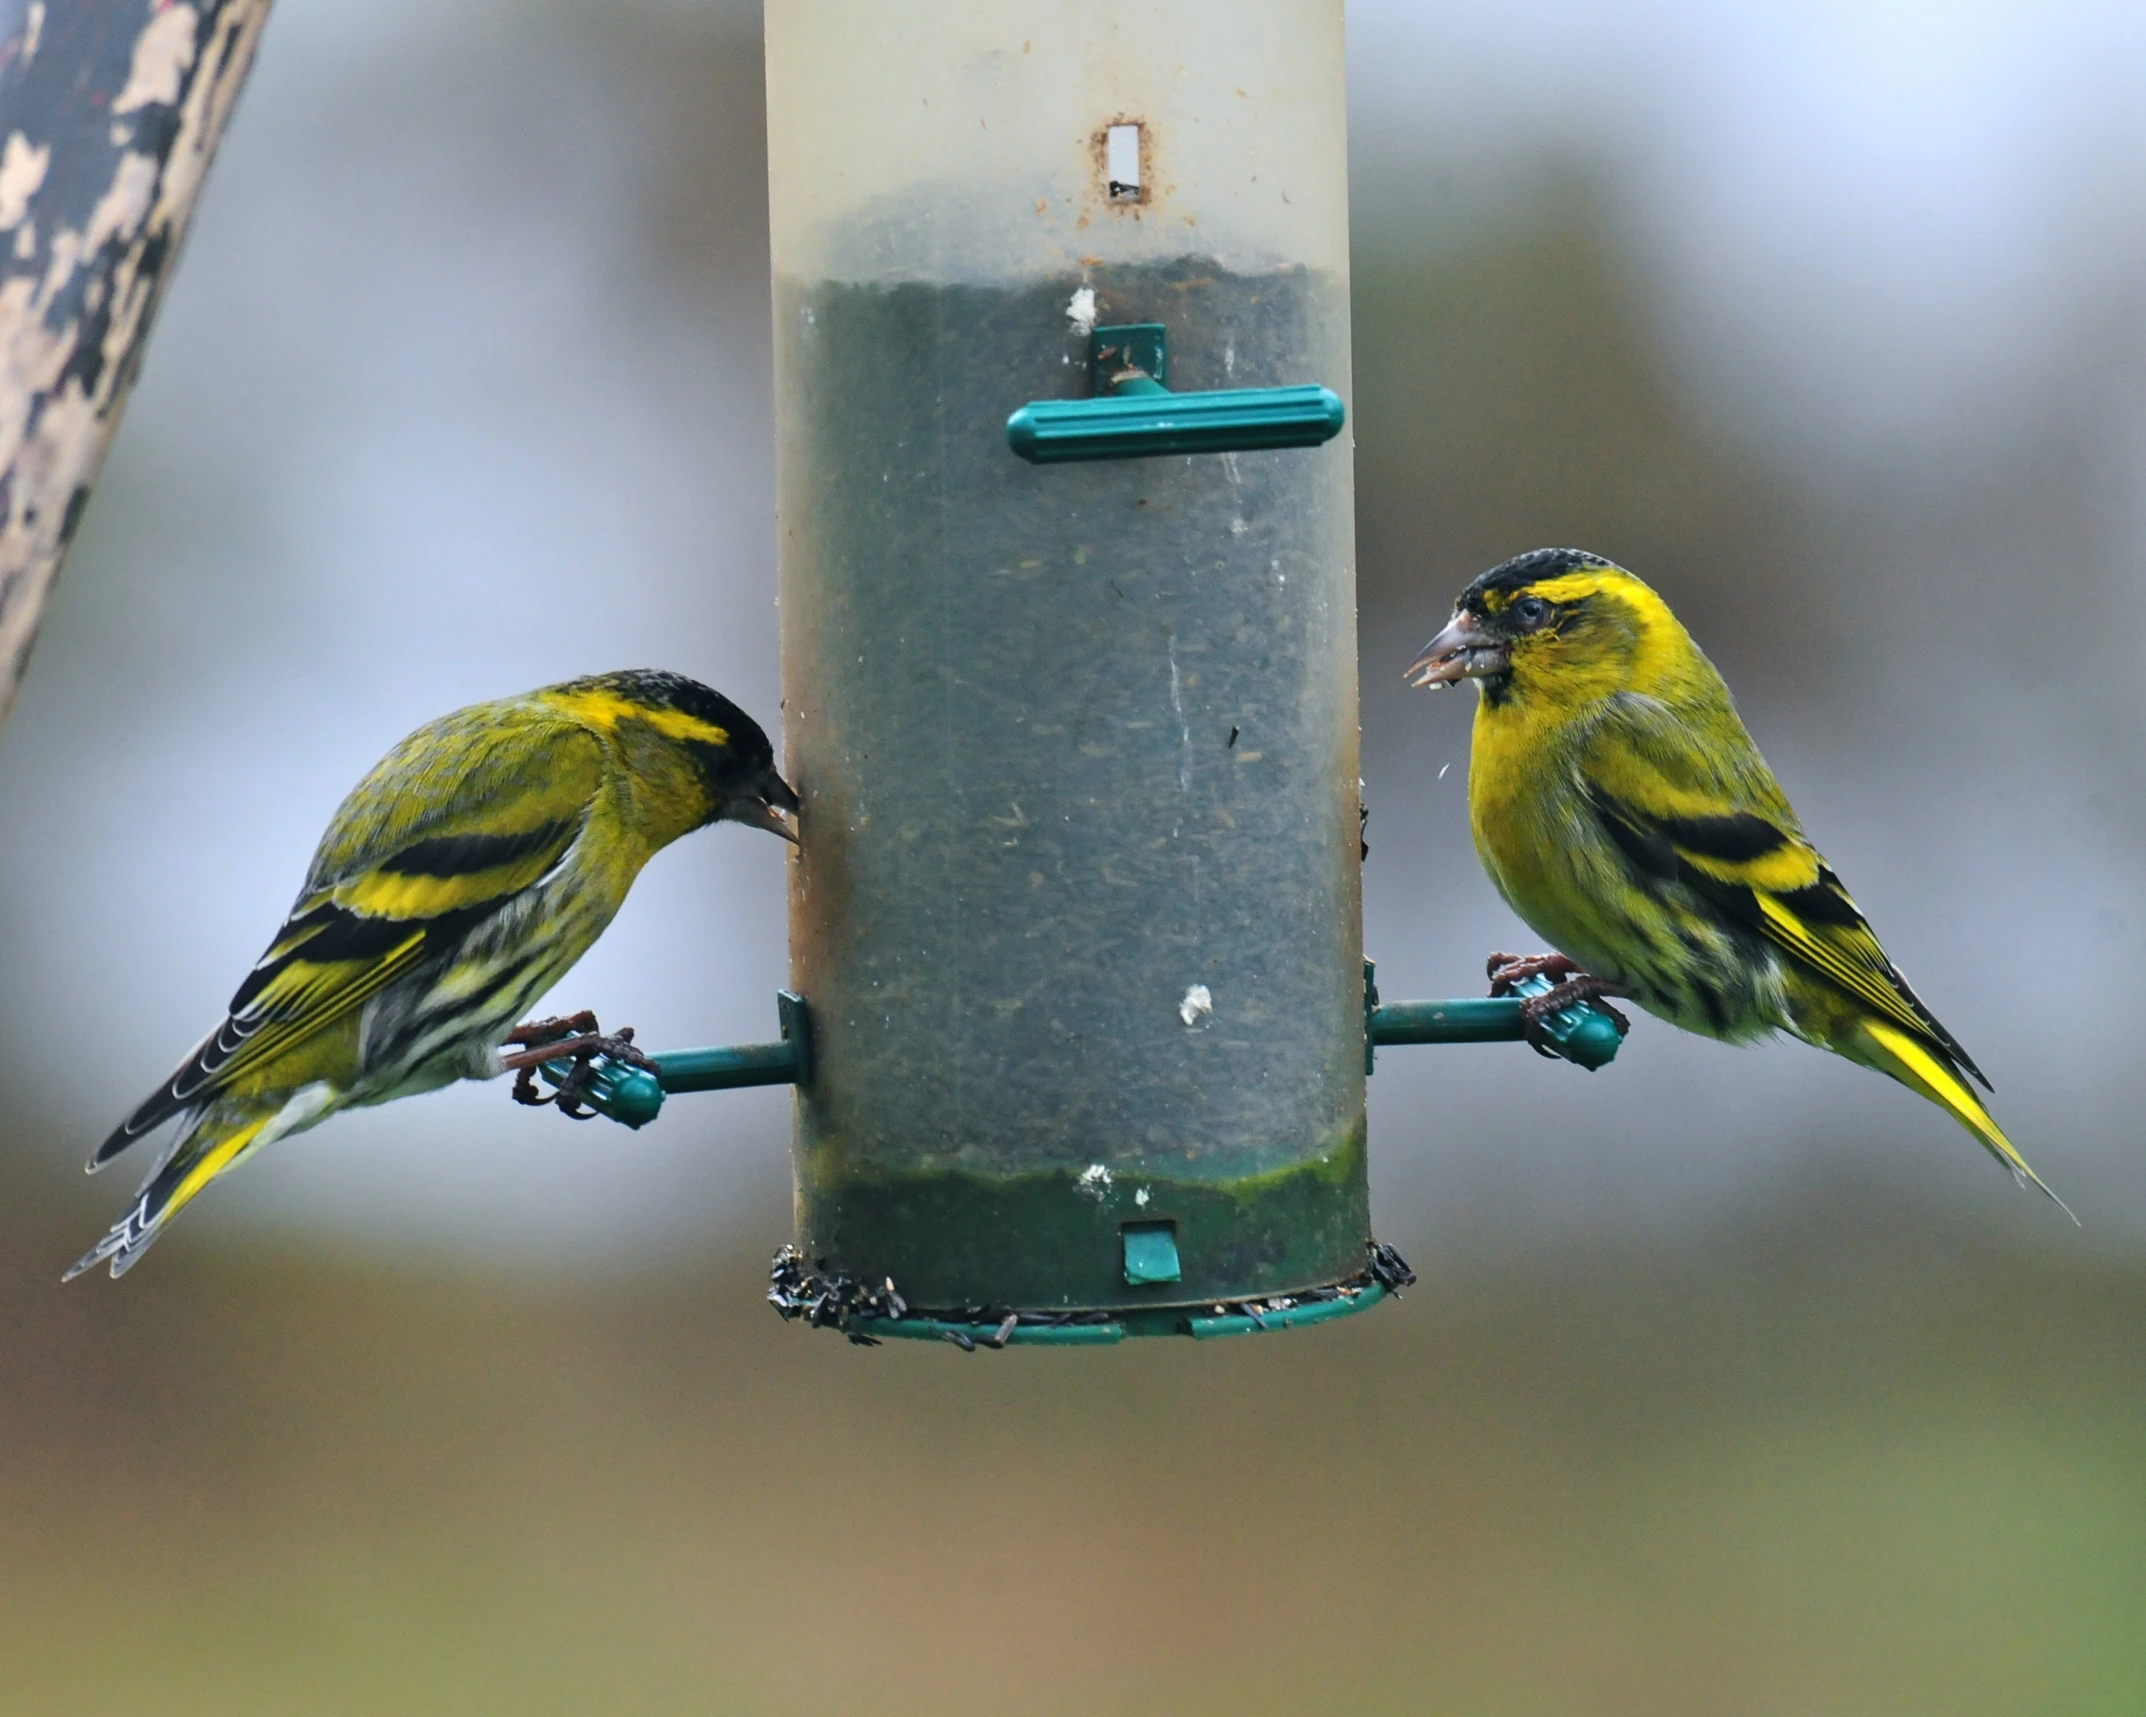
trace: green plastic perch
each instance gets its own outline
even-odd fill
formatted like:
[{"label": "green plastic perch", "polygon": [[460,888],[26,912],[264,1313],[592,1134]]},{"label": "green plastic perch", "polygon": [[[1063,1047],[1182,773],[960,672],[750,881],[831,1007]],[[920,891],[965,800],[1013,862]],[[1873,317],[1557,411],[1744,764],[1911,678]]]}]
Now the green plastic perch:
[{"label": "green plastic perch", "polygon": [[[804,999],[786,990],[777,997],[782,1037],[778,1042],[662,1051],[651,1056],[654,1070],[603,1060],[595,1068],[585,1099],[592,1109],[636,1130],[657,1118],[668,1095],[776,1084],[811,1083],[811,1029]],[[1515,996],[1384,1003],[1378,999],[1373,962],[1365,961],[1366,1071],[1372,1071],[1374,1051],[1381,1046],[1522,1041],[1521,997],[1547,992],[1551,980],[1539,976],[1522,981]],[[1553,1014],[1544,1022],[1545,1034],[1557,1055],[1591,1071],[1607,1064],[1616,1055],[1622,1036],[1609,1012],[1588,1002]],[[542,1075],[554,1087],[562,1085],[572,1068],[568,1061],[543,1064]]]},{"label": "green plastic perch", "polygon": [[1007,444],[1018,457],[1035,464],[1141,458],[1317,446],[1339,434],[1347,419],[1343,402],[1331,389],[1315,385],[1176,393],[1167,388],[1167,335],[1162,323],[1095,328],[1091,340],[1091,359],[1100,390],[1089,399],[1032,401],[1013,412],[1006,425]]}]

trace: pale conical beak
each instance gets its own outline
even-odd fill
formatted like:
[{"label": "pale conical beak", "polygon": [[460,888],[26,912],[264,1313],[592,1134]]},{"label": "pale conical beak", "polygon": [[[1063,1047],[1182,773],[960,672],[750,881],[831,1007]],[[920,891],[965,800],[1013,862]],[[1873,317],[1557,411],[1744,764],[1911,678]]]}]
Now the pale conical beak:
[{"label": "pale conical beak", "polygon": [[1508,672],[1511,660],[1505,646],[1485,632],[1471,615],[1461,610],[1408,668],[1405,675],[1416,688],[1454,685],[1466,678],[1477,678]]},{"label": "pale conical beak", "polygon": [[725,812],[725,819],[770,832],[795,845],[800,845],[800,839],[789,813],[781,808],[761,801],[733,800]]},{"label": "pale conical beak", "polygon": [[800,837],[793,819],[800,808],[800,802],[794,790],[770,766],[760,779],[756,792],[742,793],[725,804],[722,815],[725,819],[770,832],[795,845],[800,845]]}]

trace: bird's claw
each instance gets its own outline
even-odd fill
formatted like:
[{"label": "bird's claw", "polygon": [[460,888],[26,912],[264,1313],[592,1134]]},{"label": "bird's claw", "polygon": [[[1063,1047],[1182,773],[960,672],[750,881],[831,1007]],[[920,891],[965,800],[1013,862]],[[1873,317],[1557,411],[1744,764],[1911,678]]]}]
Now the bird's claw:
[{"label": "bird's claw", "polygon": [[1526,957],[1495,953],[1486,961],[1494,998],[1511,994],[1518,984],[1531,977],[1545,976],[1555,980],[1551,989],[1522,999],[1520,1012],[1524,1039],[1540,1056],[1563,1059],[1544,1025],[1549,1016],[1571,1007],[1591,1003],[1609,1016],[1621,1040],[1630,1030],[1629,1018],[1606,999],[1630,993],[1623,985],[1588,974],[1568,957],[1554,952]]},{"label": "bird's claw", "polygon": [[1521,956],[1499,952],[1490,955],[1486,963],[1486,975],[1492,980],[1491,997],[1496,998],[1510,994],[1516,985],[1527,978],[1542,975],[1560,982],[1581,973],[1578,965],[1567,956],[1553,952],[1530,956]]},{"label": "bird's claw", "polygon": [[[511,1094],[515,1102],[528,1106],[555,1105],[563,1115],[576,1120],[590,1118],[596,1111],[586,1105],[599,1058],[615,1061],[637,1068],[661,1072],[657,1063],[634,1045],[634,1028],[626,1027],[615,1033],[603,1033],[592,1010],[582,1010],[573,1015],[523,1023],[504,1041],[526,1045],[519,1053],[502,1057],[501,1067],[516,1074]],[[553,1095],[542,1094],[535,1081],[539,1067],[562,1060],[571,1061],[571,1067]]]}]

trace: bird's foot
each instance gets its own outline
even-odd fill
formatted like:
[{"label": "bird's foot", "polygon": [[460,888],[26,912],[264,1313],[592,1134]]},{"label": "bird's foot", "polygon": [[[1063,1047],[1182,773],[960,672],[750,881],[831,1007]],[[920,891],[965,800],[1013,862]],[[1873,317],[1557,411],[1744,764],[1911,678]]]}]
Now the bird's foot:
[{"label": "bird's foot", "polygon": [[1486,962],[1494,998],[1510,994],[1521,981],[1541,975],[1555,980],[1551,989],[1522,999],[1521,1018],[1525,1041],[1545,1058],[1559,1058],[1543,1024],[1549,1016],[1572,1006],[1593,1003],[1610,1017],[1621,1038],[1629,1033],[1630,1021],[1622,1011],[1610,1005],[1607,998],[1629,996],[1627,986],[1588,974],[1566,955],[1551,953],[1528,957],[1496,953]]},{"label": "bird's foot", "polygon": [[1492,980],[1491,997],[1496,998],[1510,994],[1519,982],[1534,976],[1549,976],[1555,981],[1562,981],[1580,973],[1578,965],[1568,957],[1554,952],[1525,956],[1498,952],[1490,955],[1486,963],[1486,974]]},{"label": "bird's foot", "polygon": [[622,1027],[616,1034],[603,1032],[593,1011],[583,1010],[572,1015],[531,1022],[517,1026],[504,1042],[529,1046],[517,1054],[502,1058],[502,1066],[508,1070],[532,1067],[552,1060],[604,1056],[640,1068],[654,1069],[658,1065],[634,1045],[635,1029]]},{"label": "bird's foot", "polygon": [[[603,1033],[592,1010],[582,1010],[572,1015],[530,1022],[517,1026],[505,1042],[526,1045],[519,1053],[501,1057],[501,1069],[515,1072],[512,1099],[526,1106],[556,1105],[568,1118],[585,1119],[596,1112],[585,1105],[599,1057],[654,1071],[658,1065],[634,1044],[635,1029],[626,1026],[615,1033]],[[541,1093],[535,1081],[538,1067],[563,1060],[573,1063],[563,1081],[551,1096]]]},{"label": "bird's foot", "polygon": [[[536,1048],[557,1045],[567,1040],[599,1031],[597,1016],[590,1010],[582,1010],[574,1014],[525,1022],[518,1024],[503,1042]],[[527,1057],[503,1058],[503,1066],[512,1069],[529,1063]],[[555,1052],[547,1048],[547,1056]]]}]

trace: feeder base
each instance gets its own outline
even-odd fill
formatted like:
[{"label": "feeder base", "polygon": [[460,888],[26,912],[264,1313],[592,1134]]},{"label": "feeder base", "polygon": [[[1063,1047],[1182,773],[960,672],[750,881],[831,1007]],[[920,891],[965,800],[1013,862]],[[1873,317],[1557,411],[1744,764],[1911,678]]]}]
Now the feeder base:
[{"label": "feeder base", "polygon": [[1416,1281],[1415,1274],[1392,1248],[1373,1242],[1363,1271],[1342,1281],[1263,1299],[1099,1309],[1070,1313],[968,1308],[936,1314],[909,1308],[890,1282],[872,1291],[850,1278],[822,1276],[791,1247],[782,1247],[772,1264],[769,1300],[785,1319],[800,1318],[813,1326],[837,1329],[858,1345],[875,1345],[884,1339],[943,1340],[970,1352],[979,1347],[1112,1345],[1129,1337],[1175,1335],[1204,1339],[1265,1332],[1330,1321],[1369,1308]]}]

